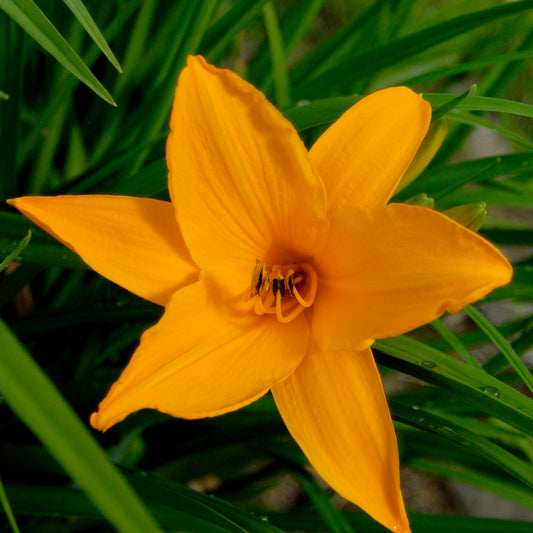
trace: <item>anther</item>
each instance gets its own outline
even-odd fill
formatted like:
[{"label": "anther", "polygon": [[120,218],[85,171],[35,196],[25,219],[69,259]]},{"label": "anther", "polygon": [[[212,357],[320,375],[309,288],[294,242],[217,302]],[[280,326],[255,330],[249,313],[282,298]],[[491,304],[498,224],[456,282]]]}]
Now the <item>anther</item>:
[{"label": "anther", "polygon": [[291,268],[287,274],[286,283],[287,288],[291,296],[294,297],[295,282],[294,279],[294,272]]},{"label": "anther", "polygon": [[272,290],[274,295],[277,299],[278,292],[280,295],[280,299],[284,299],[283,298],[285,294],[285,284],[284,279],[280,274],[273,279],[272,284]]},{"label": "anther", "polygon": [[[260,260],[256,260],[256,264],[253,270],[249,297],[254,299],[253,308],[257,315],[275,315],[279,322],[286,323],[291,321],[313,304],[318,288],[318,279],[315,269],[308,263],[276,265],[267,270],[265,263]],[[285,298],[287,292],[290,298]]]}]

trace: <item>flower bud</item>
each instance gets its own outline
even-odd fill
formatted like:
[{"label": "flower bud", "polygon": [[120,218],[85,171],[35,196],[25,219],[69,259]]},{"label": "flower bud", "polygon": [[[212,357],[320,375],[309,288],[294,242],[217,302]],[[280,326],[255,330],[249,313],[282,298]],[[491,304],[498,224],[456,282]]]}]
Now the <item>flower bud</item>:
[{"label": "flower bud", "polygon": [[395,194],[399,192],[417,178],[431,161],[440,147],[449,129],[449,122],[444,120],[439,120],[431,125],[413,160],[396,187]]},{"label": "flower bud", "polygon": [[451,208],[444,211],[442,213],[460,224],[473,231],[477,232],[483,223],[487,215],[487,211],[485,202],[476,202]]},{"label": "flower bud", "polygon": [[433,209],[435,203],[433,198],[428,197],[426,193],[420,193],[408,199],[404,203],[411,205],[421,206],[426,208]]}]

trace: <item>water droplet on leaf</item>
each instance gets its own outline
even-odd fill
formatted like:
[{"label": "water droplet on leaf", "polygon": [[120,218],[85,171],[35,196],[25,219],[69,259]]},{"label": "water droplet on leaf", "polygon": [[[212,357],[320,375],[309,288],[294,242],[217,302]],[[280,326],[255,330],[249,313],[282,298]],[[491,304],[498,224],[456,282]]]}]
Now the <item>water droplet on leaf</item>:
[{"label": "water droplet on leaf", "polygon": [[483,392],[486,394],[495,398],[499,398],[500,394],[499,390],[496,387],[490,386],[485,388],[484,387]]}]

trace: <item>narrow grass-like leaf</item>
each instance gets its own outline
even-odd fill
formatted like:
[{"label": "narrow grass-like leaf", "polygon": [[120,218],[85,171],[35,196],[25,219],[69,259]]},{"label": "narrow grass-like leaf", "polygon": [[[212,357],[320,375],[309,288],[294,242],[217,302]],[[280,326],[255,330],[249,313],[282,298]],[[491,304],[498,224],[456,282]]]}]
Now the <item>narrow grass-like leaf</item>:
[{"label": "narrow grass-like leaf", "polygon": [[[530,489],[516,486],[509,483],[507,479],[498,479],[487,475],[474,468],[469,468],[460,464],[443,459],[423,457],[413,457],[408,462],[409,466],[432,474],[446,479],[458,481],[470,485],[475,486],[485,491],[489,491],[506,499],[512,500],[519,504],[533,508],[533,496]],[[521,524],[522,527],[515,529],[515,525],[506,521],[502,520],[500,524],[502,533],[521,531],[527,532],[526,523]],[[484,530],[480,527],[477,531],[485,533],[495,531],[493,528],[495,520],[490,518],[490,526],[487,520]],[[473,530],[465,529],[469,533]],[[529,526],[531,529],[531,522],[528,522]],[[431,531],[435,530],[431,527]]]},{"label": "narrow grass-like leaf", "polygon": [[296,106],[284,111],[286,118],[293,123],[294,127],[300,132],[313,127],[331,123],[341,116],[343,112],[362,98],[359,94],[352,96],[339,97],[316,100],[312,102],[306,101],[302,101]]},{"label": "narrow grass-like leaf", "polygon": [[511,346],[501,334],[480,311],[470,305],[465,307],[465,312],[498,348],[518,374],[526,386],[533,392],[533,376],[531,372],[525,365],[521,359]]},{"label": "narrow grass-like leaf", "polygon": [[326,89],[330,91],[341,83],[355,71],[360,79],[385,67],[394,64],[403,59],[411,58],[416,54],[427,50],[433,46],[492,21],[528,10],[533,8],[533,0],[525,0],[498,6],[460,16],[398,39],[360,54],[346,57],[337,65],[322,72],[318,75],[302,82],[298,91],[298,96],[302,98],[324,94]]},{"label": "narrow grass-like leaf", "polygon": [[461,110],[456,110],[447,116],[451,122],[453,122],[465,124],[470,126],[481,127],[488,129],[497,133],[503,137],[516,144],[530,150],[533,150],[533,141],[521,136],[510,130],[493,123],[477,115]]},{"label": "narrow grass-like leaf", "polygon": [[26,218],[21,215],[14,214],[0,211],[0,257],[8,255],[18,243],[23,236],[31,229],[32,233],[31,243],[20,252],[17,257],[18,261],[24,263],[30,263],[49,266],[63,266],[68,268],[83,269],[88,269],[87,265],[73,252],[38,228]]},{"label": "narrow grass-like leaf", "polygon": [[8,498],[3,484],[0,478],[0,503],[3,509],[10,527],[13,533],[20,533],[16,520],[14,515]]},{"label": "narrow grass-like leaf", "polygon": [[482,366],[472,355],[456,335],[449,329],[445,325],[439,318],[430,323],[441,336],[460,357],[471,366],[480,370],[484,370]]},{"label": "narrow grass-like leaf", "polygon": [[435,121],[441,118],[458,106],[464,101],[476,94],[477,89],[477,85],[472,85],[469,89],[456,97],[449,100],[449,101],[433,110],[431,120]]},{"label": "narrow grass-like leaf", "polygon": [[329,68],[332,63],[335,64],[344,57],[341,52],[347,41],[361,33],[362,28],[372,23],[383,8],[388,2],[385,0],[375,0],[363,13],[355,17],[353,20],[343,27],[326,42],[314,50],[300,61],[291,71],[291,78],[294,83],[299,83],[315,73],[323,71]]},{"label": "narrow grass-like leaf", "polygon": [[[444,166],[436,166],[424,171],[421,175],[398,194],[396,199],[402,201],[420,193],[425,193],[434,198],[441,198],[445,194],[456,190],[466,184],[481,180],[487,182],[499,176],[521,175],[530,173],[533,169],[533,153],[526,153],[522,154],[513,154],[483,158]],[[467,201],[472,202],[482,200],[475,198]],[[490,203],[489,198],[486,203]]]},{"label": "narrow grass-like leaf", "polygon": [[[437,514],[420,514],[409,511],[409,520],[413,533],[451,533],[531,533],[531,521],[522,521]],[[316,511],[300,511],[296,510],[289,513],[269,513],[270,521],[287,531],[302,531],[311,532],[315,531],[324,532],[321,526]],[[353,527],[355,531],[367,533],[387,533],[385,528],[361,512],[345,512],[344,514]]]},{"label": "narrow grass-like leaf", "polygon": [[14,22],[3,15],[0,19],[0,36],[3,40],[0,50],[0,82],[9,94],[9,101],[1,102],[0,123],[1,140],[0,145],[0,202],[4,202],[8,198],[16,193],[18,187],[17,158],[17,153],[21,148],[20,135],[21,131],[20,124],[23,84],[23,71],[25,54],[23,54],[23,32]]},{"label": "narrow grass-like leaf", "polygon": [[287,70],[287,64],[285,51],[276,11],[272,2],[268,2],[263,7],[264,19],[268,37],[272,65],[274,88],[275,86],[276,101],[279,108],[287,108],[291,101],[289,80]]},{"label": "narrow grass-like leaf", "polygon": [[463,424],[458,424],[459,418],[445,417],[433,413],[428,409],[421,407],[414,409],[410,406],[391,399],[389,403],[392,415],[395,419],[421,429],[433,432],[452,441],[489,460],[533,489],[533,471],[529,463],[515,456],[503,448],[467,429],[468,420],[464,420]]},{"label": "narrow grass-like leaf", "polygon": [[0,273],[12,262],[13,262],[26,247],[31,239],[31,230],[28,230],[27,234],[13,250],[7,257],[0,262]]},{"label": "narrow grass-like leaf", "polygon": [[526,50],[480,59],[456,64],[411,77],[403,79],[401,83],[406,85],[426,83],[437,79],[446,78],[468,72],[476,71],[485,67],[500,63],[506,63],[518,61],[524,61],[533,57],[533,50]]},{"label": "narrow grass-like leaf", "polygon": [[0,91],[0,99],[3,100],[9,100],[9,95],[6,93],[2,91]]},{"label": "narrow grass-like leaf", "polygon": [[121,66],[107,43],[104,37],[85,6],[80,0],[63,0],[68,7],[96,44],[108,59],[118,72],[122,72]]},{"label": "narrow grass-like leaf", "polygon": [[0,7],[61,64],[103,99],[112,105],[116,105],[112,97],[76,53],[65,39],[32,0],[0,0]]},{"label": "narrow grass-like leaf", "polygon": [[297,472],[293,472],[293,475],[309,497],[315,506],[331,533],[353,533],[353,529],[342,513],[334,506],[329,495],[307,476]]},{"label": "narrow grass-like leaf", "polygon": [[[511,114],[533,118],[533,105],[513,101],[504,99],[484,96],[477,96],[475,95],[457,105],[457,109],[463,109],[469,111],[474,111],[497,112]],[[440,106],[445,104],[454,98],[454,95],[433,93],[424,93],[424,98],[434,107]]]},{"label": "narrow grass-like leaf", "polygon": [[[184,487],[180,487],[180,493],[171,495],[173,499],[170,503],[171,494],[167,494],[161,499],[161,485],[149,482],[146,484],[154,489],[154,493],[149,494],[142,484],[137,487],[145,499],[145,504],[163,527],[174,530],[198,533],[210,532],[215,533],[281,533],[279,529],[252,516],[238,508]],[[101,516],[97,509],[80,491],[74,488],[53,487],[53,486],[42,487],[30,485],[12,485],[7,487],[7,492],[16,511],[22,514],[49,516],[56,515],[97,518]],[[135,484],[137,478],[129,476],[130,483]],[[219,504],[223,512],[216,508]],[[210,506],[213,500],[214,506]]]},{"label": "narrow grass-like leaf", "polygon": [[376,341],[373,347],[382,352],[376,354],[377,360],[385,365],[435,384],[446,387],[460,394],[464,401],[484,411],[533,436],[533,401],[529,398],[506,384],[482,371],[472,367],[420,342],[405,336],[399,337]]},{"label": "narrow grass-like leaf", "polygon": [[205,54],[208,61],[216,63],[219,59],[224,51],[233,40],[239,31],[243,30],[254,18],[260,14],[263,6],[268,0],[257,0],[253,2],[246,0],[240,0],[232,4],[226,13],[212,24],[206,31],[198,47],[201,53]]},{"label": "narrow grass-like leaf", "polygon": [[45,445],[50,452],[87,494],[92,501],[115,527],[120,532],[143,533],[156,532],[160,531],[151,515],[147,511],[129,485],[109,461],[103,451],[53,385],[2,321],[0,321],[0,337],[2,348],[0,359],[0,388],[6,401],[14,411]]}]

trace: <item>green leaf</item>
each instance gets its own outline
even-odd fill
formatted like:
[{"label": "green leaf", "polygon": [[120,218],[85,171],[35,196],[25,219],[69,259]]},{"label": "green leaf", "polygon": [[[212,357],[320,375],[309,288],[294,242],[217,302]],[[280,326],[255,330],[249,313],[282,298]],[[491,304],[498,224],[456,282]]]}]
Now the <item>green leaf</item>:
[{"label": "green leaf", "polygon": [[[526,104],[505,99],[482,96],[472,96],[458,105],[456,109],[463,109],[469,111],[475,111],[496,112],[512,114],[527,117],[533,117],[533,105]],[[453,95],[432,93],[424,93],[424,98],[434,107],[444,105],[448,103],[455,98]]]},{"label": "green leaf", "polygon": [[530,371],[525,365],[521,359],[499,331],[475,307],[469,305],[464,308],[466,313],[499,349],[520,377],[526,386],[533,392],[533,376]]},{"label": "green leaf", "polygon": [[4,323],[0,320],[0,341],[2,348],[0,355],[0,389],[9,406],[43,443],[51,453],[86,493],[94,504],[118,531],[129,533],[155,533],[160,531],[157,525],[123,477],[110,462],[103,451],[56,389]]},{"label": "green leaf", "polygon": [[477,90],[477,86],[473,84],[468,90],[457,96],[433,110],[431,120],[435,121],[443,117],[452,110],[458,106],[463,102],[474,95]]},{"label": "green leaf", "polygon": [[24,216],[5,212],[0,212],[0,257],[4,255],[8,255],[24,234],[27,234],[30,228],[32,232],[32,236],[31,243],[17,254],[17,261],[24,263],[30,263],[48,266],[61,266],[69,268],[82,269],[88,269],[87,265],[73,252],[38,228],[26,218]]},{"label": "green leaf", "polygon": [[0,480],[0,502],[6,516],[11,529],[15,533],[20,533],[16,520],[14,515],[2,481]]},{"label": "green leaf", "polygon": [[272,64],[273,78],[275,89],[277,107],[284,108],[290,106],[290,87],[287,69],[286,55],[282,37],[276,12],[272,2],[268,2],[263,7],[263,14],[269,42],[270,53]]},{"label": "green leaf", "polygon": [[521,136],[510,130],[493,123],[477,115],[461,110],[456,109],[446,117],[452,122],[464,124],[471,126],[482,127],[488,129],[497,133],[516,144],[530,150],[533,150],[533,141]]},{"label": "green leaf", "polygon": [[478,369],[472,367],[422,343],[406,336],[398,337],[376,341],[373,346],[384,354],[376,353],[376,359],[385,365],[422,379],[433,384],[443,386],[457,393],[466,402],[484,411],[533,436],[533,401],[527,397],[501,381]]},{"label": "green leaf", "polygon": [[29,229],[27,234],[13,250],[0,264],[0,273],[12,262],[13,262],[26,247],[31,239],[31,231]]},{"label": "green leaf", "polygon": [[103,99],[112,105],[116,105],[112,97],[92,73],[69,44],[32,0],[0,0],[0,7],[61,64],[90,88]]},{"label": "green leaf", "polygon": [[329,495],[311,479],[307,476],[299,472],[293,472],[293,475],[312,501],[331,533],[353,533],[353,529],[343,514],[333,504]]},{"label": "green leaf", "polygon": [[[395,199],[401,201],[420,193],[425,193],[434,198],[441,198],[468,183],[473,183],[481,180],[485,183],[499,176],[521,175],[529,173],[533,168],[533,153],[525,153],[523,154],[511,154],[484,158],[443,166],[435,166],[426,170],[414,181],[399,193]],[[467,203],[484,200],[475,196],[468,196],[468,200],[460,203]],[[502,194],[506,191],[499,190]],[[486,203],[490,203],[488,197]],[[524,194],[523,188],[520,193]]]},{"label": "green leaf", "polygon": [[437,414],[433,410],[418,406],[408,405],[390,398],[389,403],[393,417],[397,420],[417,428],[432,432],[458,444],[475,453],[489,460],[533,489],[533,472],[528,462],[515,456],[508,451],[485,438],[476,434],[469,429],[469,420],[441,412]]},{"label": "green leaf", "polygon": [[90,36],[95,43],[108,59],[118,72],[122,72],[120,65],[107,43],[100,30],[92,18],[84,4],[79,0],[63,0],[80,23]]},{"label": "green leaf", "polygon": [[298,95],[302,98],[324,94],[326,90],[330,92],[346,79],[353,77],[354,72],[361,79],[388,66],[427,50],[436,44],[441,43],[463,33],[498,19],[525,11],[533,8],[533,0],[524,0],[490,8],[454,18],[401,38],[359,54],[347,55],[336,65],[307,80],[303,80],[298,89]]}]

